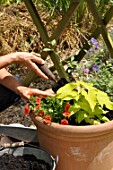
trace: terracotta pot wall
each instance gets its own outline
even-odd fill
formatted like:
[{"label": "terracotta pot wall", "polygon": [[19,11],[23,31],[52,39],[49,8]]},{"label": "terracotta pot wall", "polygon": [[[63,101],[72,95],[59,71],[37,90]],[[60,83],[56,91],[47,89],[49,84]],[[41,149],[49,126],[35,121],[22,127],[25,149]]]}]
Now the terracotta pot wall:
[{"label": "terracotta pot wall", "polygon": [[36,119],[32,118],[32,119],[37,127],[38,131],[38,139],[41,147],[47,150],[54,156],[58,155],[59,157],[59,161],[56,170],[113,170],[113,121],[106,123],[102,125],[98,125],[83,127],[60,125],[54,123],[51,125],[45,125],[39,117],[34,118]]}]

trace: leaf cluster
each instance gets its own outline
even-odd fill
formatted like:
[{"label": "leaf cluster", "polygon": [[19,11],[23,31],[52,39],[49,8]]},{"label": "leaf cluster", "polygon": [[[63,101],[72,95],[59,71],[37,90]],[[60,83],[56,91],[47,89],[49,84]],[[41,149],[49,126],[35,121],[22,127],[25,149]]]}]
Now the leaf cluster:
[{"label": "leaf cluster", "polygon": [[[113,93],[112,95],[113,89],[113,59],[110,57],[109,52],[106,47],[103,41],[101,43],[100,41],[99,48],[97,49],[92,49],[92,46],[88,51],[84,50],[86,51],[86,56],[82,59],[80,63],[74,60],[74,56],[73,55],[68,63],[68,67],[67,71],[69,74],[73,74],[73,78],[74,76],[75,80],[84,81],[88,83],[93,83],[94,86],[99,89],[107,93],[111,100],[113,101]],[[93,65],[99,68],[96,70],[93,69]],[[113,32],[111,30],[111,37],[113,36]]]},{"label": "leaf cluster", "polygon": [[70,107],[69,110],[71,113],[71,117],[69,118],[73,117],[73,118],[77,124],[79,124],[83,121],[87,124],[98,124],[106,122],[110,121],[109,120],[106,116],[106,114],[108,111],[109,110],[113,110],[113,102],[111,102],[107,94],[107,93],[97,89],[98,88],[93,87],[93,84],[92,84],[79,81],[75,82],[69,83],[59,89],[57,92],[56,98],[66,101],[73,101],[73,103]]}]

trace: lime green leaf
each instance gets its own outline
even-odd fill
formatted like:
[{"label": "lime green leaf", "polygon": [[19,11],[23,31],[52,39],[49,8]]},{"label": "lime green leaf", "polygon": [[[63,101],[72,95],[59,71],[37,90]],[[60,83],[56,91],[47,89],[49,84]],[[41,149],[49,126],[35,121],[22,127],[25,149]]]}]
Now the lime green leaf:
[{"label": "lime green leaf", "polygon": [[103,108],[104,104],[105,105],[107,106],[107,105],[110,101],[109,97],[108,96],[105,92],[98,90],[97,97],[97,99],[102,108]]},{"label": "lime green leaf", "polygon": [[77,116],[76,120],[79,124],[80,123],[86,118],[87,118],[87,116],[86,112],[85,112],[81,110],[77,112]]},{"label": "lime green leaf", "polygon": [[87,92],[83,89],[81,89],[81,93],[83,96],[87,96]]},{"label": "lime green leaf", "polygon": [[92,111],[93,111],[95,107],[97,102],[96,97],[96,93],[94,89],[93,88],[89,88],[88,93],[84,93],[84,96],[87,101],[89,104]]},{"label": "lime green leaf", "polygon": [[75,90],[74,90],[76,86],[75,87],[75,83],[69,83],[59,89],[57,92],[56,97],[57,98],[65,100],[68,100],[75,99],[78,94],[79,93]]},{"label": "lime green leaf", "polygon": [[88,89],[94,85],[91,83],[86,83],[81,81],[77,81],[77,84],[81,85],[85,88]]},{"label": "lime green leaf", "polygon": [[109,122],[110,121],[106,116],[102,115],[97,115],[97,116],[99,119],[100,120],[104,122]]},{"label": "lime green leaf", "polygon": [[92,119],[93,125],[96,125],[101,124],[100,120],[99,119],[95,120]]},{"label": "lime green leaf", "polygon": [[100,119],[105,122],[109,122],[110,120],[105,116],[104,116]]},{"label": "lime green leaf", "polygon": [[52,47],[53,46],[56,45],[56,40],[54,38],[51,42]]},{"label": "lime green leaf", "polygon": [[69,83],[59,89],[57,92],[57,94],[59,94],[67,92],[72,92],[75,87],[76,87],[76,83]]},{"label": "lime green leaf", "polygon": [[92,111],[91,107],[89,103],[85,98],[83,95],[78,101],[78,105],[80,105],[81,109],[82,109],[88,112],[88,113],[92,112]]},{"label": "lime green leaf", "polygon": [[71,115],[72,115],[81,109],[81,108],[76,102],[74,105],[70,106],[69,111],[70,113],[71,111]]},{"label": "lime green leaf", "polygon": [[100,120],[98,118],[97,120],[87,117],[85,120],[86,122],[92,125],[96,125],[101,124]]},{"label": "lime green leaf", "polygon": [[72,92],[74,93],[69,93],[69,91],[68,91],[65,93],[58,94],[57,93],[56,98],[64,100],[68,100],[75,99],[77,97],[78,93],[75,91]]},{"label": "lime green leaf", "polygon": [[93,114],[99,116],[97,115],[105,114],[107,112],[105,111],[99,106],[97,104],[94,110]]},{"label": "lime green leaf", "polygon": [[113,102],[109,101],[106,101],[105,105],[107,109],[108,108],[109,110],[113,110]]}]

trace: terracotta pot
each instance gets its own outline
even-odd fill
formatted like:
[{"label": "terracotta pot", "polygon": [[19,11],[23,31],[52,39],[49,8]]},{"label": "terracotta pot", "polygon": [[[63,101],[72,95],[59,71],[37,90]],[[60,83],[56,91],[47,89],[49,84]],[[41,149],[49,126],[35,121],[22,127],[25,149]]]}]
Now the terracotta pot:
[{"label": "terracotta pot", "polygon": [[56,170],[113,170],[113,121],[105,123],[100,125],[78,126],[61,125],[54,123],[50,124],[52,125],[47,125],[43,123],[42,118],[41,118],[37,116],[36,117],[32,114],[31,113],[31,118],[34,122],[37,127],[38,131],[38,139],[41,147],[49,151],[53,156],[58,155],[59,157],[59,161]]}]

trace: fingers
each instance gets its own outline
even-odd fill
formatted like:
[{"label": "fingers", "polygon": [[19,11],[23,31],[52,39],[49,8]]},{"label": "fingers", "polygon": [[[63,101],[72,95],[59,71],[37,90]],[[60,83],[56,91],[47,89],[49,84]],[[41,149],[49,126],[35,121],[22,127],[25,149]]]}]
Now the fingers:
[{"label": "fingers", "polygon": [[33,53],[33,55],[38,57],[41,58],[41,55],[39,53],[31,52],[32,55]]},{"label": "fingers", "polygon": [[[38,64],[44,64],[45,62],[42,58],[41,60],[41,55],[33,52],[31,53],[34,57],[35,58],[31,60],[35,63],[31,63],[33,67],[33,71],[35,72],[41,77],[47,80],[48,78],[39,68],[37,65]],[[36,63],[37,63],[37,64],[36,65]]]},{"label": "fingers", "polygon": [[35,55],[31,53],[32,57],[32,61],[37,63],[40,64],[45,64],[45,62],[41,57],[41,55],[37,54],[35,54]]},{"label": "fingers", "polygon": [[54,97],[56,95],[54,93],[50,93],[50,92],[43,91],[36,89],[32,89],[28,92],[27,97],[29,100],[30,98],[30,97],[34,95],[35,96],[45,96]]},{"label": "fingers", "polygon": [[24,86],[18,86],[17,89],[17,94],[18,94],[24,99],[25,99],[29,100],[32,95],[37,96],[47,96],[54,97],[55,95],[52,91],[52,93],[49,91],[43,91],[38,89],[26,87]]},{"label": "fingers", "polygon": [[25,66],[29,69],[33,71],[41,77],[47,80],[48,78],[39,68],[37,65],[38,64],[44,64],[45,62],[41,57],[41,55],[39,54],[33,53],[21,52],[17,52],[17,63],[21,64]]},{"label": "fingers", "polygon": [[[32,70],[41,77],[47,80],[48,80],[48,78],[39,68],[35,63],[30,62],[30,63],[28,64],[32,66],[29,66],[29,68],[32,67]],[[28,65],[26,66],[28,67]]]},{"label": "fingers", "polygon": [[32,52],[28,54],[30,54],[31,55],[32,59],[31,60],[36,63],[41,64],[45,64],[45,62],[41,57],[41,55],[37,53]]},{"label": "fingers", "polygon": [[37,54],[34,55],[33,53],[23,52],[16,52],[18,53],[14,53],[16,54],[16,58],[15,62],[20,63],[18,64],[22,64],[26,66],[27,66],[26,63],[28,63],[30,60],[32,63],[35,62],[39,64],[44,64],[45,62],[41,57],[41,55],[39,54],[35,55]]},{"label": "fingers", "polygon": [[54,94],[55,95],[54,91],[52,89],[48,89],[44,91],[47,92],[51,94]]}]

